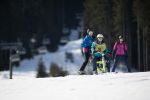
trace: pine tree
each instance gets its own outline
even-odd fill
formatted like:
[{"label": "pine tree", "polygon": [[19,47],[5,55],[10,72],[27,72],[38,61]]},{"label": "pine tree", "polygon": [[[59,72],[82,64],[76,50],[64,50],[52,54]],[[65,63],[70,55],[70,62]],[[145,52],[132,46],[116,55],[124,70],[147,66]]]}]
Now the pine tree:
[{"label": "pine tree", "polygon": [[48,77],[48,75],[46,71],[46,68],[43,61],[41,60],[43,59],[40,59],[38,64],[37,75],[36,77],[39,78]]},{"label": "pine tree", "polygon": [[52,63],[50,67],[50,74],[49,72],[50,76],[55,77],[64,76],[68,75],[68,72],[64,70],[55,63]]}]

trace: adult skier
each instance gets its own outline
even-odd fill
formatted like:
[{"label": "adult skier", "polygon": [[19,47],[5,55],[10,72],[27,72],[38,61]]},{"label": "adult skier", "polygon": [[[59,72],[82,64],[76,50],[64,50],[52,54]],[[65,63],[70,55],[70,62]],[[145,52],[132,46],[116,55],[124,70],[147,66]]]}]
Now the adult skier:
[{"label": "adult skier", "polygon": [[113,49],[113,54],[115,61],[113,68],[112,67],[112,72],[115,72],[115,69],[117,65],[120,60],[124,62],[125,62],[126,66],[127,66],[128,72],[131,72],[131,70],[128,64],[128,60],[127,51],[128,50],[127,45],[124,41],[122,36],[120,35],[118,38],[120,39],[116,42],[115,43]]},{"label": "adult skier", "polygon": [[83,40],[83,42],[81,44],[82,51],[85,59],[84,60],[83,65],[82,63],[81,67],[79,71],[79,74],[84,74],[84,70],[88,62],[90,57],[91,57],[91,46],[95,39],[95,36],[93,31],[87,31],[88,33]]}]

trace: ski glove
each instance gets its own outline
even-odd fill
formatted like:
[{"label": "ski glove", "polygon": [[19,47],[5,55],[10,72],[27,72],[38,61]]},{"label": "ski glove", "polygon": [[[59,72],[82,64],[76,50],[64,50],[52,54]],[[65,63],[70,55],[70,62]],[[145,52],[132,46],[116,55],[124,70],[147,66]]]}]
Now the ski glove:
[{"label": "ski glove", "polygon": [[94,54],[96,56],[94,57],[101,58],[102,56],[102,54],[98,52]]}]

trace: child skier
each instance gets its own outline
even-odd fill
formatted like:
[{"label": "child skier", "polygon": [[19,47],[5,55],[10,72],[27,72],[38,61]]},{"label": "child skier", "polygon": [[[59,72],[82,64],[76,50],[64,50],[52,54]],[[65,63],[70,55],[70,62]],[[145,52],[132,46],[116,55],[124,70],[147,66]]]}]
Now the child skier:
[{"label": "child skier", "polygon": [[102,56],[105,56],[103,55],[107,53],[107,50],[106,45],[103,40],[104,38],[105,37],[101,34],[98,34],[95,42],[93,42],[91,49],[93,56],[93,74],[97,74],[97,66],[96,62],[102,58]]}]

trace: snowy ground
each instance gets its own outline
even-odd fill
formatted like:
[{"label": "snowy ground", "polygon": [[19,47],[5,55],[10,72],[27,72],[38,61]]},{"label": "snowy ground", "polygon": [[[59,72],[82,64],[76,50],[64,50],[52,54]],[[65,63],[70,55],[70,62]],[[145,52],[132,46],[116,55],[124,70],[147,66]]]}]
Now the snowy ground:
[{"label": "snowy ground", "polygon": [[72,75],[64,77],[52,78],[42,78],[44,79],[37,78],[39,79],[34,78],[22,79],[16,78],[12,80],[5,79],[1,79],[0,82],[0,96],[1,100],[150,100],[150,94],[149,96],[150,90],[150,72],[145,72],[147,73],[121,73],[115,74],[111,73],[103,75],[81,75],[83,76]]},{"label": "snowy ground", "polygon": [[[38,100],[93,100],[150,100],[150,72],[136,73],[122,73],[122,71],[118,70],[120,72],[116,74],[114,73],[108,73],[100,75],[76,75],[78,70],[82,63],[83,59],[81,55],[80,48],[81,39],[77,41],[74,41],[70,42],[64,47],[60,47],[57,53],[49,53],[42,55],[35,56],[33,59],[29,60],[25,60],[21,62],[20,67],[16,68],[13,69],[13,78],[11,81],[9,78],[9,71],[1,72],[0,73],[0,99],[3,100]],[[35,78],[36,74],[37,65],[40,58],[42,58],[47,69],[49,69],[51,63],[53,62],[58,63],[58,65],[69,71],[71,75],[64,77],[59,77],[55,78],[51,77],[47,78]],[[68,52],[72,52],[74,56],[74,63],[69,62],[65,62],[65,54],[66,50]],[[120,69],[126,72],[126,69],[121,65],[122,66]]]}]

